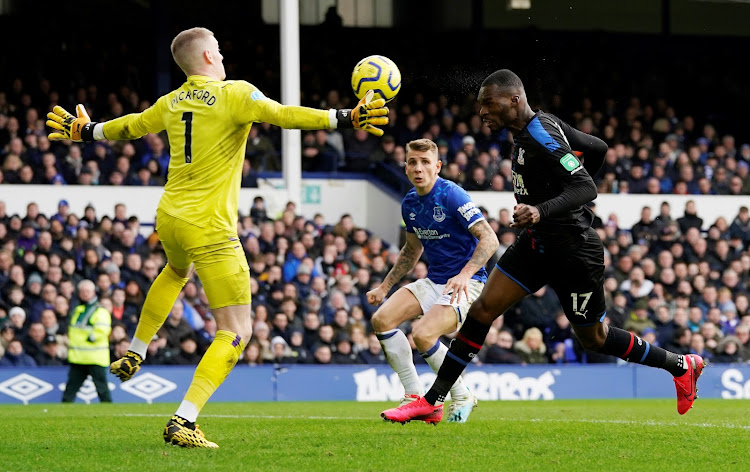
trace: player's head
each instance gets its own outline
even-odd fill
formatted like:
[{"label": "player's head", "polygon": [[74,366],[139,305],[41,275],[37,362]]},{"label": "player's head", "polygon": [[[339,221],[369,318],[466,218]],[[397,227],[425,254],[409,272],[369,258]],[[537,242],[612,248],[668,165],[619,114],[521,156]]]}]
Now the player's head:
[{"label": "player's head", "polygon": [[432,140],[426,139],[417,139],[406,144],[406,154],[405,171],[411,183],[415,186],[418,194],[423,195],[427,194],[432,188],[440,171],[442,163],[438,158],[438,149],[436,144]]},{"label": "player's head", "polygon": [[524,87],[520,78],[514,73],[506,68],[494,72],[485,78],[480,88],[478,99],[481,105],[480,116],[485,124],[493,131],[498,130],[513,124],[518,120],[519,116],[528,106]]},{"label": "player's head", "polygon": [[200,27],[195,27],[181,32],[172,40],[171,49],[174,60],[186,75],[206,75],[223,81],[226,77],[223,62],[223,57],[219,51],[218,42],[210,30]]}]

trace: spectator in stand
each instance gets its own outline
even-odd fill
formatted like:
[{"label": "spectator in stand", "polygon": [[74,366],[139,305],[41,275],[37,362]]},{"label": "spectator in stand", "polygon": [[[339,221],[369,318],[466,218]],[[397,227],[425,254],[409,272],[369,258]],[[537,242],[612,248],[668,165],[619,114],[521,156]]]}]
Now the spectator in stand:
[{"label": "spectator in stand", "polygon": [[58,366],[62,366],[66,364],[66,360],[58,355],[58,343],[57,338],[53,335],[46,335],[42,343],[43,349],[35,358],[37,365],[41,367]]},{"label": "spectator in stand", "polygon": [[248,342],[248,344],[243,352],[243,356],[239,363],[251,366],[256,366],[265,363],[261,355],[261,348],[258,342],[252,340]]},{"label": "spectator in stand", "polygon": [[164,337],[167,341],[167,348],[177,351],[184,336],[191,334],[193,330],[188,322],[184,318],[184,306],[181,299],[177,299],[173,305],[171,310],[165,322],[162,326],[158,334],[159,337]]},{"label": "spectator in stand", "polygon": [[352,351],[352,342],[349,336],[345,331],[337,335],[335,345],[336,349],[332,358],[332,363],[337,364],[347,364],[347,365],[360,363],[360,359],[358,355]]},{"label": "spectator in stand", "polygon": [[345,162],[345,170],[349,172],[368,172],[370,163],[370,156],[378,147],[378,142],[371,134],[363,130],[353,130],[345,140],[345,147],[346,151]]},{"label": "spectator in stand", "polygon": [[332,358],[332,350],[330,346],[326,344],[318,344],[314,349],[313,353],[314,359],[314,363],[324,365],[331,364]]},{"label": "spectator in stand", "polygon": [[629,331],[641,336],[644,330],[648,328],[656,330],[656,325],[649,317],[648,303],[646,299],[642,298],[635,303],[633,312],[630,318],[625,322],[624,327],[625,330]]},{"label": "spectator in stand", "polygon": [[387,361],[380,345],[380,343],[377,337],[373,332],[368,337],[368,349],[359,352],[359,356],[363,364],[387,364]]},{"label": "spectator in stand", "polygon": [[750,361],[750,326],[744,324],[740,324],[735,331],[735,335],[739,341],[739,355],[743,362]]},{"label": "spectator in stand", "polygon": [[696,228],[701,231],[703,224],[703,219],[697,216],[696,204],[694,200],[688,200],[685,205],[684,216],[677,219],[677,220],[681,233],[684,234],[691,228]]},{"label": "spectator in stand", "polygon": [[43,352],[43,348],[42,344],[46,335],[46,332],[41,322],[32,322],[29,326],[28,331],[22,339],[24,350],[24,352],[33,358],[37,358],[39,354]]},{"label": "spectator in stand", "polygon": [[747,206],[741,206],[737,215],[733,221],[729,229],[729,234],[731,238],[737,238],[741,239],[744,247],[746,249],[750,248],[750,212]]},{"label": "spectator in stand", "polygon": [[311,353],[305,346],[303,332],[298,329],[293,329],[290,337],[290,341],[289,345],[298,364],[306,364],[311,363],[313,358]]},{"label": "spectator in stand", "polygon": [[534,327],[526,330],[522,339],[516,342],[514,346],[514,350],[519,356],[523,364],[535,364],[548,363],[546,346],[544,345],[542,332],[538,328]]},{"label": "spectator in stand", "polygon": [[271,361],[275,364],[294,364],[298,362],[293,350],[289,346],[286,340],[280,336],[275,336],[271,341],[271,349],[273,354],[273,358]]},{"label": "spectator in stand", "polygon": [[711,351],[707,350],[705,345],[704,338],[700,333],[694,333],[691,338],[690,345],[690,352],[699,355],[705,359],[712,361],[713,359],[713,355]]},{"label": "spectator in stand", "polygon": [[[20,337],[25,334],[26,331],[24,327],[26,320],[26,313],[24,309],[19,306],[15,306],[8,311],[8,317],[10,321],[9,326],[13,329],[14,337]],[[22,293],[22,292],[18,287],[15,290]]]},{"label": "spectator in stand", "polygon": [[692,331],[688,328],[681,326],[675,329],[672,341],[664,348],[679,354],[690,354],[690,348],[692,335]]},{"label": "spectator in stand", "polygon": [[281,162],[279,158],[279,152],[275,149],[272,141],[266,136],[261,133],[261,127],[257,126],[253,126],[250,131],[248,137],[245,157],[250,160],[251,166],[255,169],[266,172],[277,172],[281,170]]},{"label": "spectator in stand", "polygon": [[24,352],[22,343],[20,339],[14,338],[8,343],[4,356],[0,360],[0,367],[36,367],[37,365],[36,360]]},{"label": "spectator in stand", "polygon": [[743,361],[740,352],[740,340],[735,336],[730,335],[723,338],[717,347],[716,353],[713,357],[713,361],[716,363],[738,363]]},{"label": "spectator in stand", "polygon": [[491,328],[490,333],[485,341],[484,347],[479,354],[479,360],[486,364],[521,364],[521,359],[513,349],[514,340],[511,332],[507,330],[502,330],[498,332],[496,328]]},{"label": "spectator in stand", "polygon": [[648,206],[644,206],[641,211],[641,218],[631,229],[631,234],[634,241],[641,241],[639,240],[651,241],[656,239],[656,231],[657,225],[655,221],[651,219],[651,208]]}]

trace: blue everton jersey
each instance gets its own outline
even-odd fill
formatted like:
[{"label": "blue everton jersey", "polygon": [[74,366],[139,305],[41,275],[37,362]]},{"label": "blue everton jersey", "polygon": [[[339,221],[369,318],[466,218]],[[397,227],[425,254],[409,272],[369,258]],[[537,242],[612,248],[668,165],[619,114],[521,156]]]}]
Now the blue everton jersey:
[{"label": "blue everton jersey", "polygon": [[[484,218],[481,212],[472,201],[466,191],[452,182],[439,177],[430,193],[424,196],[419,196],[414,188],[402,200],[402,217],[408,232],[417,235],[423,246],[429,265],[427,277],[437,284],[443,284],[460,272],[472,256],[478,241],[469,231],[469,228]],[[485,282],[487,277],[487,272],[483,266],[472,278]]]}]

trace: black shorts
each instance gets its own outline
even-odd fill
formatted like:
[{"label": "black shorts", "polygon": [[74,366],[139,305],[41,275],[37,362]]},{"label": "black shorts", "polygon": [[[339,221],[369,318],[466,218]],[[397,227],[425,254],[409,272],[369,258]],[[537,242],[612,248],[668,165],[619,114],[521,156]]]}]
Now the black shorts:
[{"label": "black shorts", "polygon": [[603,246],[595,230],[590,228],[584,233],[572,236],[560,236],[551,241],[548,236],[545,241],[533,235],[533,231],[524,231],[502,256],[497,265],[498,269],[530,293],[534,293],[544,286],[549,285],[556,293],[567,317],[571,323],[577,326],[587,326],[603,321],[606,311],[603,288],[604,263]]}]

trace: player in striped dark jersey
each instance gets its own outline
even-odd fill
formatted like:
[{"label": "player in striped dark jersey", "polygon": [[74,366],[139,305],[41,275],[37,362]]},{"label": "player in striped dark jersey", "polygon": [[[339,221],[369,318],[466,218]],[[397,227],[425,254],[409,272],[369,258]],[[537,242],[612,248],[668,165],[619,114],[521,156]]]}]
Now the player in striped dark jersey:
[{"label": "player in striped dark jersey", "polygon": [[[432,387],[425,396],[409,404],[384,412],[385,418],[401,422],[435,412],[441,405],[449,389],[481,347],[492,322],[525,296],[548,284],[554,289],[579,340],[586,349],[619,357],[627,361],[664,369],[674,377],[677,394],[677,409],[680,414],[686,413],[696,399],[696,382],[705,364],[703,359],[696,354],[679,355],[652,345],[631,333],[607,324],[603,288],[604,259],[602,242],[591,226],[594,214],[584,205],[598,196],[590,173],[596,173],[608,148],[601,140],[572,128],[554,115],[533,111],[529,106],[523,84],[518,76],[508,69],[493,72],[485,79],[479,91],[480,117],[494,132],[506,127],[514,136],[513,176],[514,192],[518,203],[514,208],[512,226],[523,231],[517,240],[502,256],[480,296],[472,305],[467,318],[451,347]],[[583,162],[573,153],[583,151]]]}]

